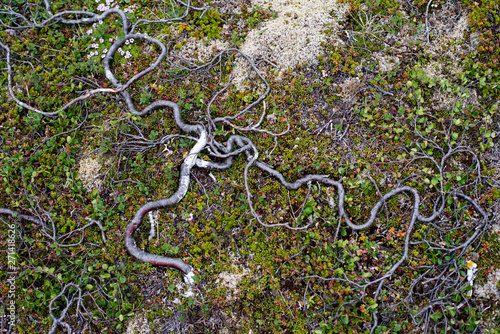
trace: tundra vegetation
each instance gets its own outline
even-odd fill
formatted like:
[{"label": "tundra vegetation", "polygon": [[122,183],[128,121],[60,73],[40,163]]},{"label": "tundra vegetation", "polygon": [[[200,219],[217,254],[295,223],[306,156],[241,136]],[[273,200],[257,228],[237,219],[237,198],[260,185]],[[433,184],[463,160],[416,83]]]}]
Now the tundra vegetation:
[{"label": "tundra vegetation", "polygon": [[[14,225],[16,264],[16,324],[2,316],[0,326],[6,333],[250,333],[499,333],[499,207],[500,149],[497,136],[500,75],[500,7],[496,0],[341,0],[343,11],[335,11],[331,1],[310,1],[317,21],[307,21],[308,14],[286,9],[284,1],[96,0],[68,1],[7,0],[0,5],[0,173],[1,313],[7,315],[8,231]],[[304,50],[320,40],[316,57],[298,55],[294,65],[279,60],[295,41],[278,39],[276,22],[298,28],[314,22],[323,25],[305,39]],[[247,39],[269,43],[267,50],[246,44]],[[328,10],[330,23],[318,10],[318,2]],[[306,0],[293,2],[308,8]]]}]

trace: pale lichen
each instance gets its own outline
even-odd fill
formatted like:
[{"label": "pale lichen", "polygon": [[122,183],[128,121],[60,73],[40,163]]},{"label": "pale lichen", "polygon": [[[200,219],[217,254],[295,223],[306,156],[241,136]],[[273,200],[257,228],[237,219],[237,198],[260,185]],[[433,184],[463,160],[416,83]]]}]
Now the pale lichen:
[{"label": "pale lichen", "polygon": [[87,191],[91,191],[95,189],[99,190],[103,183],[103,181],[99,178],[100,174],[101,165],[99,162],[99,160],[90,156],[88,156],[80,160],[78,173],[79,179],[83,186]]},{"label": "pale lichen", "polygon": [[342,89],[341,96],[342,96],[344,101],[348,103],[353,99],[354,99],[354,103],[356,99],[356,93],[366,85],[357,77],[349,77],[340,85],[338,86]]},{"label": "pale lichen", "polygon": [[474,285],[474,293],[477,297],[489,299],[494,300],[500,300],[500,292],[497,285],[500,280],[500,269],[496,269],[490,273],[487,277],[487,282],[483,285]]},{"label": "pale lichen", "polygon": [[379,71],[384,73],[396,70],[400,62],[399,58],[395,56],[393,56],[385,55],[381,53],[376,55],[376,60],[378,61]]},{"label": "pale lichen", "polygon": [[[251,5],[269,9],[277,12],[277,18],[263,23],[260,27],[249,32],[240,50],[254,60],[265,59],[275,63],[280,73],[299,64],[318,64],[318,55],[323,52],[322,43],[326,41],[326,36],[322,31],[327,28],[339,29],[339,22],[345,20],[349,5],[341,4],[334,1],[300,0],[293,1],[283,0],[253,0]],[[241,58],[233,71],[235,85],[240,91],[245,89],[245,79],[250,75],[248,64]]]},{"label": "pale lichen", "polygon": [[125,334],[147,334],[151,333],[151,329],[149,325],[148,320],[144,314],[140,313],[138,313],[128,322]]},{"label": "pale lichen", "polygon": [[242,272],[238,273],[233,273],[226,271],[220,273],[217,278],[216,282],[226,289],[226,298],[229,302],[238,299],[240,291],[238,285],[243,277],[249,274],[251,272],[246,268],[238,268],[234,265],[233,268]]},{"label": "pale lichen", "polygon": [[190,37],[183,43],[181,48],[177,51],[177,55],[187,60],[197,62],[206,62],[212,59],[216,55],[220,52],[228,48],[230,44],[219,39],[215,39],[207,40],[206,38],[199,40],[194,37]]}]

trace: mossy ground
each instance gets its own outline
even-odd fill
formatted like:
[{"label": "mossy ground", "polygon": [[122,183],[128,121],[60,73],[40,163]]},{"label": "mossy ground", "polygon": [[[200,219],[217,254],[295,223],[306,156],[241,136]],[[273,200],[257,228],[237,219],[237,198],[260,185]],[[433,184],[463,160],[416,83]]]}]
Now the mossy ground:
[{"label": "mossy ground", "polygon": [[[157,236],[148,242],[149,226],[146,222],[137,234],[139,246],[152,253],[181,257],[196,269],[198,278],[194,296],[184,297],[176,286],[182,280],[178,273],[135,261],[127,254],[123,242],[124,229],[142,203],[170,196],[176,190],[180,164],[194,142],[182,137],[140,153],[127,151],[127,134],[138,135],[137,128],[151,141],[179,131],[168,111],[157,111],[141,118],[130,115],[117,95],[96,96],[61,113],[57,118],[42,117],[17,106],[6,91],[6,70],[0,76],[1,191],[0,205],[26,213],[49,212],[60,235],[85,225],[84,217],[102,221],[109,244],[103,246],[99,229],[92,227],[66,241],[75,242],[84,237],[82,245],[66,248],[58,247],[39,231],[39,226],[23,221],[18,225],[18,263],[22,270],[16,283],[20,334],[47,331],[53,321],[48,314],[49,303],[68,282],[83,282],[85,314],[71,315],[67,322],[102,333],[125,333],[128,320],[138,313],[146,317],[153,332],[309,333],[366,333],[372,322],[370,311],[380,307],[368,298],[365,303],[349,304],[354,294],[347,284],[311,277],[345,277],[358,282],[386,271],[400,256],[412,205],[408,197],[392,198],[374,227],[355,234],[337,219],[334,190],[315,184],[290,192],[269,176],[253,168],[249,176],[256,213],[270,222],[315,221],[307,231],[261,227],[251,216],[243,183],[244,157],[237,157],[229,170],[223,172],[193,171],[189,192],[177,207],[159,212]],[[291,125],[291,132],[276,138],[264,133],[246,133],[260,151],[260,159],[277,169],[290,181],[314,172],[342,180],[347,193],[345,206],[353,222],[363,222],[376,201],[400,182],[416,187],[422,195],[422,210],[430,214],[440,181],[447,191],[458,188],[476,198],[487,211],[495,215],[499,194],[497,149],[499,65],[498,30],[500,10],[496,1],[459,2],[461,16],[467,16],[470,25],[458,41],[432,30],[427,44],[425,30],[426,0],[404,6],[395,1],[349,1],[350,13],[339,44],[327,39],[337,37],[327,30],[323,54],[315,65],[302,64],[275,77],[271,66],[265,70],[272,90],[266,101],[268,116],[262,126],[278,134]],[[41,109],[53,110],[94,85],[109,86],[97,57],[86,58],[96,37],[107,41],[120,35],[118,20],[109,19],[87,36],[88,27],[56,26],[13,32],[0,29],[0,39],[11,46],[15,63],[13,86],[18,97]],[[232,54],[210,72],[175,71],[167,64],[143,79],[131,93],[141,109],[157,99],[168,99],[180,104],[187,124],[204,120],[206,106],[212,96],[223,86],[237,62]],[[234,47],[262,20],[273,20],[272,12],[261,8],[251,9],[243,2],[239,13],[209,11],[204,20],[192,13],[182,24],[142,26],[141,31],[177,46],[190,36],[204,40],[220,38]],[[402,301],[412,281],[430,266],[449,260],[423,242],[412,247],[410,257],[394,278],[395,289],[384,294],[384,306]],[[454,330],[495,332],[499,323],[497,302],[473,296],[457,318]],[[479,272],[475,284],[485,283],[488,274],[499,267],[500,240],[497,234],[489,233],[467,250],[467,260],[477,253]],[[415,227],[414,241],[431,240],[459,245],[474,217],[473,210],[464,211],[452,201],[446,212],[461,219],[465,227],[444,236],[424,223]],[[117,59],[113,69],[121,81],[152,63],[159,51],[136,42],[130,49],[132,59]],[[231,115],[258,98],[259,86],[242,91],[228,89],[211,108],[212,116]],[[439,160],[443,155],[430,144],[431,138],[439,147],[466,145],[482,161],[478,166],[470,153],[458,153],[447,159],[445,175],[439,175],[429,159],[416,159],[421,153]],[[140,7],[132,16],[153,19],[181,13],[180,9],[167,1],[131,1]],[[389,321],[381,322],[378,332],[417,332],[406,307],[398,306]],[[80,161],[89,155],[103,164],[94,190],[84,186],[78,175]],[[221,272],[242,273],[235,292],[216,281]],[[71,3],[56,1],[54,10],[98,7],[93,0]],[[246,23],[230,36],[222,28],[225,22]],[[453,5],[442,0],[428,10],[431,16]],[[218,141],[237,131],[227,126],[218,128]],[[257,113],[235,122],[240,126],[259,119]],[[0,225],[0,244],[6,245],[7,226]],[[477,48],[472,47],[471,37],[480,36]],[[348,92],[353,77],[361,83]],[[478,167],[483,177],[475,184]],[[436,69],[436,77],[429,73],[429,65]],[[452,21],[439,23],[453,29]],[[4,281],[7,271],[1,270],[0,279]],[[128,6],[130,1],[118,1],[120,6]],[[0,58],[0,67],[5,69],[5,58]],[[447,109],[441,101],[453,101]],[[457,54],[444,53],[452,47]],[[3,295],[8,285],[0,285]],[[425,298],[415,307],[425,306]]]}]

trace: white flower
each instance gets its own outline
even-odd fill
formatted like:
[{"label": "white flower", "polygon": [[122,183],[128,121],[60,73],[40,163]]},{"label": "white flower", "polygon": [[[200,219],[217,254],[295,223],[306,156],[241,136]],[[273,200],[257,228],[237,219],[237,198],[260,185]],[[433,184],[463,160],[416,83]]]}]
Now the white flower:
[{"label": "white flower", "polygon": [[467,279],[471,286],[473,285],[473,281],[475,277],[475,273],[477,272],[477,264],[472,261],[468,261],[467,263],[467,267],[469,268],[467,271]]},{"label": "white flower", "polygon": [[93,23],[92,27],[95,28],[96,27],[96,23]]},{"label": "white flower", "polygon": [[101,20],[98,21],[99,24],[103,24],[103,21]]},{"label": "white flower", "polygon": [[105,40],[101,37],[99,40],[100,43],[103,43],[104,41]]},{"label": "white flower", "polygon": [[113,42],[113,38],[109,38],[109,42]]},{"label": "white flower", "polygon": [[125,43],[127,46],[129,44],[129,40],[126,40]]},{"label": "white flower", "polygon": [[105,49],[102,51],[104,54],[108,52],[108,49]]},{"label": "white flower", "polygon": [[102,53],[101,58],[103,58],[107,55],[103,54]]},{"label": "white flower", "polygon": [[87,35],[91,35],[93,32],[93,30],[91,29],[86,32]]},{"label": "white flower", "polygon": [[134,43],[134,39],[132,37],[129,41],[130,43]]},{"label": "white flower", "polygon": [[96,41],[96,38],[94,37],[91,38],[93,39],[91,40]]},{"label": "white flower", "polygon": [[109,9],[110,8],[104,5],[105,4],[100,4],[97,8],[97,10],[103,12]]}]

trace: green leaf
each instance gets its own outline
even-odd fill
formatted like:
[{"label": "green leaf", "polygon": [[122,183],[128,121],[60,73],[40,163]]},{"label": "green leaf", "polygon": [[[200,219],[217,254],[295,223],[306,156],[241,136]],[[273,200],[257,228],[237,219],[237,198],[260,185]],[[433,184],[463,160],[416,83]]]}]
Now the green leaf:
[{"label": "green leaf", "polygon": [[437,312],[435,313],[431,315],[430,314],[431,319],[433,319],[435,321],[439,320],[443,315],[441,314],[443,313]]},{"label": "green leaf", "polygon": [[313,209],[312,206],[308,205],[307,205],[304,210],[304,215],[307,216],[311,215],[313,213]]},{"label": "green leaf", "polygon": [[250,95],[246,95],[243,99],[245,103],[249,103],[251,102],[253,97]]}]

